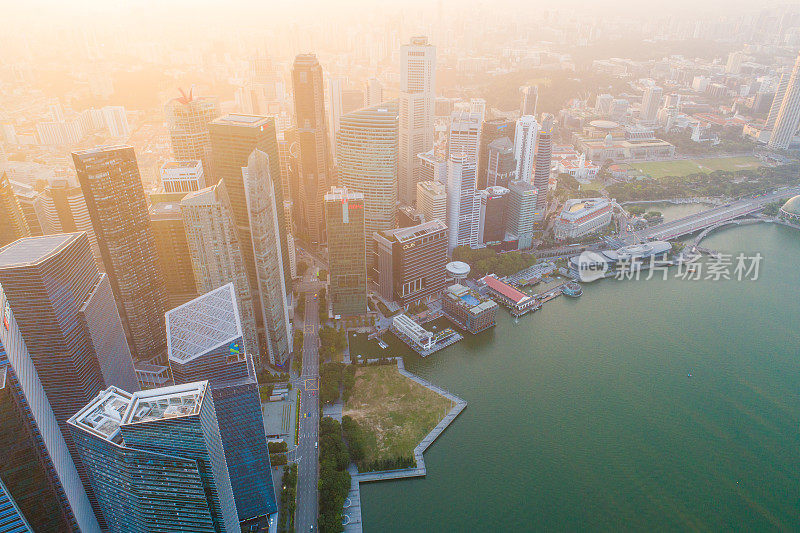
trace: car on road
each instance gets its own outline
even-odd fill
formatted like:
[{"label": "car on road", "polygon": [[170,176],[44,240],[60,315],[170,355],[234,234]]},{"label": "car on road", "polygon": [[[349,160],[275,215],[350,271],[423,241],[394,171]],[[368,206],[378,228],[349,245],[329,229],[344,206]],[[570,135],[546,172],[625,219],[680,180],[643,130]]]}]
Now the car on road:
[{"label": "car on road", "polygon": [[318,449],[318,442],[319,441],[315,442],[315,449]]}]

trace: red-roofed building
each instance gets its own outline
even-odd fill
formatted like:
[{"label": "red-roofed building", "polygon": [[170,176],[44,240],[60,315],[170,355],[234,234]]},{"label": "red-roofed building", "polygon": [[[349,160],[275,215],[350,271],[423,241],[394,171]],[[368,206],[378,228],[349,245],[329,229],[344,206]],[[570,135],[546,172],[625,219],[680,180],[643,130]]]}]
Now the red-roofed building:
[{"label": "red-roofed building", "polygon": [[493,296],[497,298],[501,304],[508,308],[514,316],[521,316],[532,310],[538,308],[539,301],[512,286],[498,279],[493,273],[483,277],[480,281],[485,284]]}]

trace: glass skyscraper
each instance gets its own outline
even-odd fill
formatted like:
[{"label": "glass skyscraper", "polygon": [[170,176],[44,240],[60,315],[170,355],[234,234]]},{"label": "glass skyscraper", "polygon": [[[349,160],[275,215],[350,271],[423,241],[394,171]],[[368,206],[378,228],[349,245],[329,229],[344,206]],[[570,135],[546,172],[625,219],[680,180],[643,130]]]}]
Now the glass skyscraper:
[{"label": "glass skyscraper", "polygon": [[366,314],[367,308],[366,268],[366,248],[364,228],[364,195],[344,188],[333,187],[329,193],[325,195],[325,214],[328,233],[329,272],[330,280],[328,293],[334,315],[350,316]]}]

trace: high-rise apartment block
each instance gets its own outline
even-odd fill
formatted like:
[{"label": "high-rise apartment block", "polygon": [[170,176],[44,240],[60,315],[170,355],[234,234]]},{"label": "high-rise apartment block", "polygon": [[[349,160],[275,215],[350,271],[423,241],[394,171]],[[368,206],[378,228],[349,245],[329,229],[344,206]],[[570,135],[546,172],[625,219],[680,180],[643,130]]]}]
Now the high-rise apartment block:
[{"label": "high-rise apartment block", "polygon": [[652,122],[656,120],[657,114],[660,108],[663,95],[663,88],[653,85],[646,88],[643,95],[640,113],[640,119],[647,122]]},{"label": "high-rise apartment block", "polygon": [[538,130],[538,124],[536,120],[533,116],[527,115],[521,117],[517,120],[514,139],[514,151],[516,162],[516,166],[515,179],[529,181],[532,179],[534,166],[534,156],[536,137]]},{"label": "high-rise apartment block", "polygon": [[399,201],[410,206],[415,200],[417,182],[422,181],[420,163],[417,155],[432,149],[434,141],[434,107],[436,99],[435,88],[436,48],[428,43],[427,37],[412,37],[409,44],[401,46],[401,63],[400,67],[401,79],[399,107],[399,161],[398,165]]},{"label": "high-rise apartment block", "polygon": [[344,188],[333,187],[329,193],[325,195],[325,214],[328,231],[328,249],[330,272],[330,280],[328,292],[334,315],[350,316],[366,314],[367,308],[367,295],[366,278],[367,274],[366,247],[364,228],[364,195]]},{"label": "high-rise apartment block", "polygon": [[110,281],[132,352],[137,360],[148,359],[163,354],[166,346],[163,317],[166,303],[166,291],[140,174],[134,150],[128,146],[116,146],[73,152],[72,156],[98,243],[105,270]]}]

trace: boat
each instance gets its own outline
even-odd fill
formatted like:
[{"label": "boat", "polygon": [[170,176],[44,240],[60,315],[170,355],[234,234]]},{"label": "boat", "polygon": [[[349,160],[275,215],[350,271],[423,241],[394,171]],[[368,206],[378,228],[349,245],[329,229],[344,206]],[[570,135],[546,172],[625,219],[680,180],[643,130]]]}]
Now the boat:
[{"label": "boat", "polygon": [[575,282],[576,281],[571,281],[563,286],[562,292],[565,296],[576,298],[582,296],[582,288],[579,283]]}]

